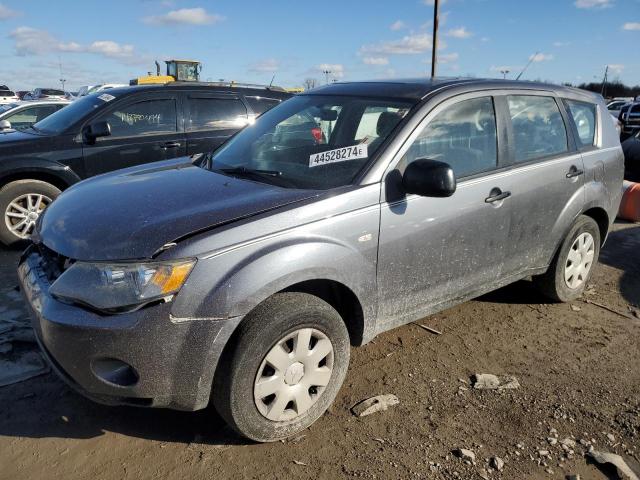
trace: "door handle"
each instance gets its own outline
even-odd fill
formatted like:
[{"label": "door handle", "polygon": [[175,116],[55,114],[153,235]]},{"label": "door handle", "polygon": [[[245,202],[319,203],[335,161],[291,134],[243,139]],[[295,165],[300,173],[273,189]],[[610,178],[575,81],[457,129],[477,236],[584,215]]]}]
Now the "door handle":
[{"label": "door handle", "polygon": [[566,178],[571,179],[569,178],[574,178],[584,174],[584,171],[579,169],[575,166],[571,166],[570,171],[566,174]]},{"label": "door handle", "polygon": [[494,203],[505,199],[511,196],[511,192],[507,191],[503,191],[498,188],[495,188],[491,190],[490,195],[489,197],[485,198],[485,203]]},{"label": "door handle", "polygon": [[164,150],[172,148],[177,148],[181,146],[181,143],[179,142],[167,142],[163,144],[162,143],[161,148],[164,149]]}]

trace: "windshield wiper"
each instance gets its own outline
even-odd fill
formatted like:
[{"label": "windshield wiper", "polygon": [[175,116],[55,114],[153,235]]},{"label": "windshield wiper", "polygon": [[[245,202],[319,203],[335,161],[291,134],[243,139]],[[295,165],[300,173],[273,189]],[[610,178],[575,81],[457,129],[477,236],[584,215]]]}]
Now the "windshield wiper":
[{"label": "windshield wiper", "polygon": [[274,170],[253,169],[244,167],[235,167],[231,168],[223,168],[213,170],[215,171],[219,171],[225,174],[243,176],[257,176],[280,177],[282,174],[282,172]]}]

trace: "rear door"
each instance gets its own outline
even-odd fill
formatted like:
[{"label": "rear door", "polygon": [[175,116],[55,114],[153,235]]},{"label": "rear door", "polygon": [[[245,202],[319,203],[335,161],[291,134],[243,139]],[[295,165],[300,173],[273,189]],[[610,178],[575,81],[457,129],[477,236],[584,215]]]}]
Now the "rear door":
[{"label": "rear door", "polygon": [[185,155],[186,151],[183,126],[179,119],[178,110],[179,106],[177,96],[171,92],[166,92],[128,97],[89,122],[107,121],[111,128],[111,136],[96,139],[95,144],[83,144],[83,153],[87,172],[89,176],[140,164],[169,159]]},{"label": "rear door", "polygon": [[187,144],[187,151],[189,155],[209,152],[215,150],[231,136],[248,124],[249,119],[246,106],[239,96],[232,95],[191,92],[186,95],[185,123]]},{"label": "rear door", "polygon": [[512,218],[509,236],[509,249],[504,267],[507,274],[516,276],[528,270],[545,267],[549,263],[557,245],[583,207],[584,201],[584,168],[582,158],[576,147],[568,116],[561,100],[548,92],[515,92],[500,98],[499,103],[507,120],[509,140],[509,155],[511,168],[505,177],[506,187],[512,194]]}]

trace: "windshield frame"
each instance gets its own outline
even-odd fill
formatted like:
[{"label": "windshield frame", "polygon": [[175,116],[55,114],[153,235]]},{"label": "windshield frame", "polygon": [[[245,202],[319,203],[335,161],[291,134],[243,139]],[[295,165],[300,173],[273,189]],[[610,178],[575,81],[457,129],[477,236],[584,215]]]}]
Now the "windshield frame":
[{"label": "windshield frame", "polygon": [[[265,126],[247,139],[244,145],[240,143],[236,151],[230,150],[231,157],[217,158],[224,153],[236,142],[243,142],[243,138],[253,126],[266,123],[274,128],[308,109],[314,107],[313,103],[321,100],[338,103],[351,109],[359,107],[348,106],[350,102],[361,101],[365,111],[368,107],[396,108],[403,112],[398,122],[386,134],[381,140],[363,164],[355,170],[348,181],[334,185],[305,185],[301,175],[295,175],[296,171],[290,171],[291,177],[283,174],[267,176],[261,180],[247,176],[242,178],[285,188],[306,190],[327,191],[346,188],[360,185],[366,173],[384,153],[389,143],[394,140],[405,124],[412,117],[420,101],[404,98],[374,95],[334,94],[330,92],[297,95],[277,105],[257,118],[255,123],[240,130],[215,150],[207,154],[200,166],[216,173],[224,173],[223,170],[235,167],[243,167],[249,170],[256,169],[252,165],[253,159],[248,158],[246,150],[257,144],[260,138],[270,133],[271,128]],[[297,109],[291,109],[291,103],[301,99],[309,99],[309,104],[301,106]],[[347,124],[346,128],[356,134],[363,117],[359,116],[355,125]],[[344,150],[352,147],[339,144],[317,144],[330,146],[329,150]],[[243,157],[243,162],[230,164],[228,161],[234,154]],[[370,145],[365,138],[359,140],[353,139],[353,145],[363,144]],[[269,166],[270,161],[278,164],[276,159],[265,162],[264,168],[270,170]],[[289,110],[288,116],[282,117],[283,109]],[[333,128],[337,128],[341,121],[339,120]],[[301,159],[306,155],[301,154]]]}]

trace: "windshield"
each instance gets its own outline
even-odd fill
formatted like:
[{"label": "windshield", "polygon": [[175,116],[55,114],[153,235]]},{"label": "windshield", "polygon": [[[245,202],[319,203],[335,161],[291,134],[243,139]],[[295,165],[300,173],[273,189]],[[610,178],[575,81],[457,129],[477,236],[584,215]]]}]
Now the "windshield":
[{"label": "windshield", "polygon": [[96,95],[84,96],[47,117],[34,125],[34,129],[49,134],[57,134],[61,133],[72,125],[79,121],[95,109],[105,104],[105,100]]},{"label": "windshield", "polygon": [[60,90],[52,89],[41,89],[41,93],[42,95],[57,96],[63,96],[64,94],[64,92]]},{"label": "windshield", "polygon": [[253,180],[262,181],[289,188],[312,189],[328,189],[350,184],[410,109],[411,103],[374,98],[305,95],[295,97],[271,109],[212,154],[207,164],[212,170],[234,175],[242,175]]}]

